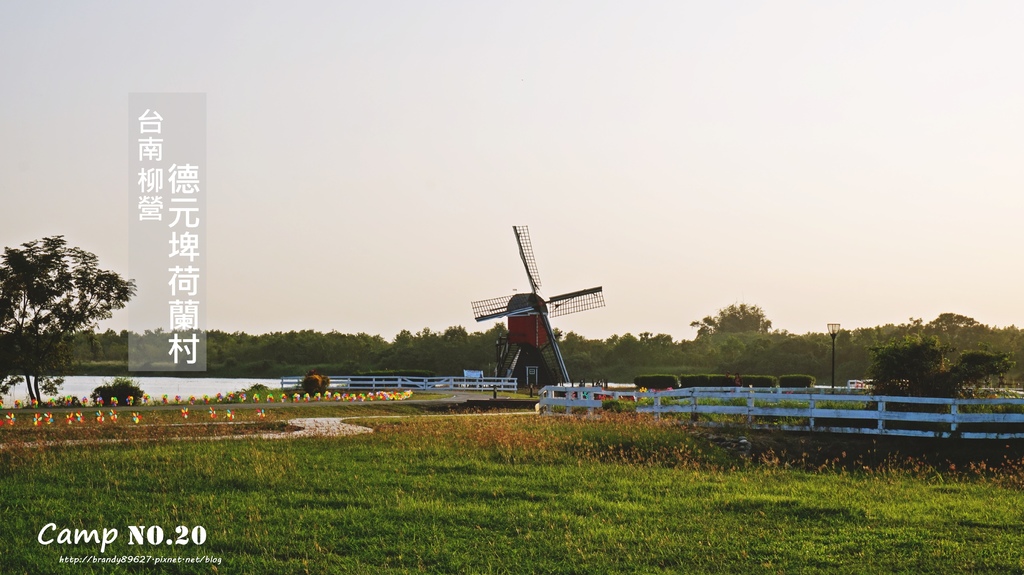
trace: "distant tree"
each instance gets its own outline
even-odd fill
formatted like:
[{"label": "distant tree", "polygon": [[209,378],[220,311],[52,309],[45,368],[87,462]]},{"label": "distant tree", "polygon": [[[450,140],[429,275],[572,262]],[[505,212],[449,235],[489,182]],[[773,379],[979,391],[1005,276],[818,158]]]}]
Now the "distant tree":
[{"label": "distant tree", "polygon": [[871,348],[872,358],[869,372],[874,380],[875,390],[877,394],[918,397],[962,397],[968,394],[970,388],[986,381],[988,377],[1001,375],[1013,367],[1014,363],[1010,358],[1010,354],[980,350],[964,352],[952,366],[947,363],[947,357],[954,351],[952,347],[941,343],[937,336],[906,335],[883,345]]},{"label": "distant tree", "polygon": [[698,328],[698,337],[706,336],[719,333],[743,333],[747,332],[770,333],[772,324],[763,311],[759,306],[742,303],[733,305],[720,309],[715,316],[708,316],[701,320],[692,322],[689,326]]},{"label": "distant tree", "polygon": [[990,383],[990,378],[994,376],[1001,377],[1016,365],[1011,358],[1011,354],[1002,352],[994,352],[986,350],[970,350],[962,353],[952,370],[953,376],[967,386],[977,386]]},{"label": "distant tree", "polygon": [[[934,320],[923,326],[925,328],[933,331],[944,332],[952,332],[963,329],[979,327],[984,327],[973,318],[953,313],[942,313]],[[922,320],[916,320],[918,326]]]},{"label": "distant tree", "polygon": [[22,378],[27,384],[30,397],[42,401],[41,390],[49,394],[57,393],[72,360],[72,338],[77,331],[94,328],[97,321],[111,317],[113,309],[122,309],[135,293],[135,282],[123,279],[116,273],[99,269],[96,256],[79,248],[68,247],[62,236],[55,236],[22,244],[21,248],[5,248],[0,267],[0,393],[5,393]]},{"label": "distant tree", "polygon": [[945,358],[954,348],[940,344],[938,337],[909,335],[894,339],[888,343],[871,348],[872,361],[869,373],[874,380],[875,391],[881,395],[956,397],[960,393],[950,387],[951,379],[945,364]]}]

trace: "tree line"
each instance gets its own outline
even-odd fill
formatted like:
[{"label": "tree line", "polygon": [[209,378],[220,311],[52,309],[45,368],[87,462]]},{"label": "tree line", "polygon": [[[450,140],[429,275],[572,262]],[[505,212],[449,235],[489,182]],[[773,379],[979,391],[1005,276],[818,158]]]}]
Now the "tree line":
[{"label": "tree line", "polygon": [[[276,377],[301,374],[315,367],[321,373],[344,375],[391,370],[426,370],[439,375],[461,375],[464,369],[482,370],[491,376],[496,364],[495,342],[507,331],[503,323],[482,332],[470,332],[458,325],[439,331],[425,328],[417,332],[403,331],[390,340],[365,333],[350,334],[305,330],[254,335],[213,330],[207,333],[208,375],[222,377]],[[766,319],[753,329],[743,324],[731,325],[728,320],[688,340],[677,340],[667,334],[644,333],[615,335],[605,339],[594,339],[572,332],[555,331],[572,379],[631,382],[636,375],[655,373],[686,374],[701,373],[728,373],[776,375],[799,373],[815,376],[821,384],[831,379],[831,337],[826,333],[794,334],[769,328]],[[929,322],[914,318],[904,323],[841,331],[836,338],[836,382],[870,377],[873,349],[907,337],[933,338],[942,346],[943,360],[954,364],[963,353],[981,350],[1004,352],[1012,366],[1004,376],[1010,382],[1022,380],[1024,361],[1024,331],[1015,327],[990,327],[963,315],[946,313]],[[113,375],[127,373],[128,331],[82,331],[75,335],[73,349],[78,373]],[[732,315],[732,309],[719,310],[719,317]],[[153,333],[146,336],[166,338],[166,334]]]},{"label": "tree line", "polygon": [[[33,399],[58,392],[62,375],[87,374],[127,375],[129,332],[95,331],[96,323],[123,308],[136,291],[134,283],[99,267],[96,255],[67,245],[61,236],[55,236],[5,249],[0,262],[0,394],[24,380]],[[757,375],[809,374],[826,383],[830,379],[832,339],[825,333],[794,334],[774,329],[760,306],[735,303],[691,324],[698,332],[693,340],[675,340],[671,335],[646,332],[593,339],[571,332],[554,331],[573,380],[629,382],[637,375],[656,373],[673,374],[722,373]],[[304,330],[254,335],[213,330],[206,332],[208,377],[278,377],[305,373],[312,368],[330,375],[351,375],[384,371],[424,370],[440,375],[461,375],[464,370],[479,370],[493,375],[497,361],[495,343],[506,334],[506,325],[498,323],[485,332],[471,332],[460,325],[437,331],[425,328],[415,333],[404,330],[390,340],[377,335]],[[836,381],[867,378],[875,371],[897,388],[911,384],[926,388],[986,384],[994,375],[1016,383],[1024,370],[1024,335],[1018,327],[989,327],[961,314],[945,313],[928,322],[913,318],[905,323],[841,331],[836,340]],[[167,334],[158,330],[139,335],[143,338],[166,342]],[[910,358],[919,366],[915,373],[900,371]]]}]

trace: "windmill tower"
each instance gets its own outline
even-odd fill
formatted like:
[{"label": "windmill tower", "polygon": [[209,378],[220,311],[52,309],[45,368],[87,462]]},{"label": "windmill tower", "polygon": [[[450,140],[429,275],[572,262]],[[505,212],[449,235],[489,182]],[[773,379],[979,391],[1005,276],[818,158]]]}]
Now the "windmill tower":
[{"label": "windmill tower", "polygon": [[496,376],[517,378],[521,387],[552,385],[571,381],[548,318],[605,306],[602,287],[598,287],[567,293],[544,300],[538,292],[541,284],[527,226],[513,226],[520,253],[531,288],[531,292],[473,302],[472,306],[475,318],[479,322],[508,316],[508,334],[497,341],[497,361]]}]

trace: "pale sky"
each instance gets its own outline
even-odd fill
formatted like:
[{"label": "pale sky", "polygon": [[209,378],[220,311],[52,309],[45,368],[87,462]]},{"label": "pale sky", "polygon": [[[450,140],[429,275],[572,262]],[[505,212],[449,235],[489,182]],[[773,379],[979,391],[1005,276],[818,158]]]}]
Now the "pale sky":
[{"label": "pale sky", "polygon": [[[760,305],[778,329],[822,332],[829,321],[853,329],[955,311],[992,325],[1024,325],[1020,221],[1024,200],[1024,2],[412,2],[0,2],[0,246],[11,246],[56,233],[99,256],[101,266],[130,277],[127,242],[132,193],[128,186],[127,94],[134,92],[203,92],[207,99],[207,327],[254,333],[308,329],[393,335],[401,329],[490,328],[473,320],[469,302],[529,289],[510,227],[529,224],[546,297],[603,284],[608,307],[553,319],[553,326],[595,338],[648,331],[692,339],[689,323],[737,301]],[[127,327],[131,305],[100,327]]]}]

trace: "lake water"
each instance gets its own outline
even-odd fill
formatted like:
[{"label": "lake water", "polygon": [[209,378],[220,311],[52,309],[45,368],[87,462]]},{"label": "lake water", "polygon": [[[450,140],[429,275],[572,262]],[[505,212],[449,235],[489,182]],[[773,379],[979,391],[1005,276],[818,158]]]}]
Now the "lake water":
[{"label": "lake water", "polygon": [[[200,398],[205,394],[212,397],[219,393],[226,394],[247,388],[259,382],[273,390],[280,389],[280,379],[234,378],[189,378],[167,377],[136,377],[135,379],[142,390],[156,400],[165,394],[173,398],[176,394],[186,398],[192,395]],[[70,395],[77,397],[90,396],[94,389],[113,379],[108,376],[70,376],[65,378],[59,397]],[[5,407],[13,406],[15,400],[28,401],[27,385],[23,382],[13,388],[10,393],[3,397]],[[44,399],[49,397],[44,395]]]}]

